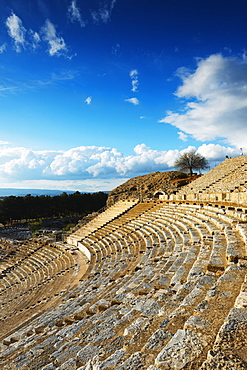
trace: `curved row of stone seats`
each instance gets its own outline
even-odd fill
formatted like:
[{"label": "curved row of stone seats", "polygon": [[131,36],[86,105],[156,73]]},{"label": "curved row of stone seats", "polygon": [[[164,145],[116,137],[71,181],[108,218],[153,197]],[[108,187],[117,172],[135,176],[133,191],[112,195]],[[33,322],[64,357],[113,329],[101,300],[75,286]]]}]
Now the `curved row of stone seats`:
[{"label": "curved row of stone seats", "polygon": [[26,293],[21,302],[16,302],[14,307],[11,312],[11,305],[8,305],[6,315],[3,317],[1,325],[3,332],[1,332],[1,338],[6,337],[6,333],[10,333],[18,329],[18,326],[22,326],[24,321],[25,322],[29,320],[33,317],[40,314],[47,306],[49,301],[55,303],[64,290],[64,289],[68,284],[71,278],[70,274],[66,272],[61,276],[57,277],[56,280],[51,279],[51,281],[44,284],[34,287],[30,292]]},{"label": "curved row of stone seats", "polygon": [[1,284],[0,295],[1,299],[0,314],[0,319],[3,323],[5,331],[14,326],[11,322],[17,313],[19,314],[24,310],[26,310],[44,301],[48,300],[62,290],[70,283],[75,266],[75,262],[71,254],[63,248],[56,246],[39,243],[35,243],[29,248],[25,248],[29,245],[26,243],[17,247],[15,257],[12,261],[13,265],[10,265],[10,261],[1,263]]},{"label": "curved row of stone seats", "polygon": [[25,266],[30,263],[36,267],[38,269],[43,266],[51,260],[49,258],[47,259],[48,256],[43,256],[40,250],[40,249],[38,250],[37,250],[35,255],[33,254],[23,259],[23,261],[20,261],[19,259],[18,263],[12,265],[10,269],[10,267],[5,268],[7,269],[2,269],[2,276],[5,276],[14,272],[16,274],[18,271],[19,267],[23,265],[25,269]]},{"label": "curved row of stone seats", "polygon": [[30,242],[30,246],[27,242],[25,242],[21,244],[18,244],[18,248],[17,246],[14,247],[12,246],[10,253],[1,258],[0,271],[2,271],[9,267],[10,267],[26,258],[32,254],[41,247],[38,243],[31,244]]},{"label": "curved row of stone seats", "polygon": [[[212,253],[218,242],[218,235],[223,236],[222,243],[226,251],[227,245],[226,235],[229,230],[230,220],[223,225],[215,212],[215,220],[208,218],[208,209],[200,207],[160,205],[149,207],[148,211],[121,223],[119,219],[115,226],[104,235],[104,227],[82,241],[88,240],[87,248],[92,248],[91,256],[99,257],[98,263],[104,262],[105,270],[101,267],[100,273],[92,273],[71,292],[57,308],[53,308],[34,320],[26,327],[4,339],[0,363],[3,369],[84,369],[88,368],[125,370],[130,369],[180,369],[184,368],[199,369],[211,369],[207,363],[210,350],[217,345],[217,337],[230,311],[241,295],[246,274],[246,251],[237,217],[232,225],[234,236],[241,246],[241,259],[232,261],[225,259],[224,269],[210,270],[209,266]],[[234,354],[242,367],[245,360],[239,351]],[[115,261],[124,256],[126,264],[115,267]],[[122,253],[128,249],[128,256]],[[95,261],[92,270],[97,268]],[[97,244],[97,233],[99,237]]]},{"label": "curved row of stone seats", "polygon": [[[131,255],[138,253],[138,249],[135,243],[131,239],[127,239],[124,233],[121,235],[120,230],[114,234],[109,236],[111,242],[112,242],[111,246],[114,246],[114,251],[112,251],[111,247],[106,248],[109,244],[108,240],[99,239],[98,242],[96,236],[92,237],[90,236],[86,238],[81,242],[84,248],[90,248],[92,254],[94,258],[94,268],[92,269],[94,273],[100,273],[107,263],[115,262],[115,258],[116,259],[127,262]],[[123,254],[124,249],[127,253],[124,258]],[[110,260],[106,259],[110,256]]]},{"label": "curved row of stone seats", "polygon": [[[124,226],[125,228],[127,224],[128,224],[134,219],[138,217],[142,214],[148,211],[153,207],[155,206],[155,204],[150,202],[151,203],[141,203],[136,205],[136,206],[117,218],[111,221],[104,227],[98,230],[93,231],[94,237],[99,238],[104,238],[104,236],[108,236],[115,232],[117,230]],[[87,243],[87,238],[85,235],[85,238],[79,242],[77,242],[78,248],[86,255],[89,260],[91,260],[91,256],[90,249],[85,246],[85,243]],[[114,241],[116,239],[115,235],[114,237]],[[69,238],[68,241],[70,241]],[[94,252],[97,253],[99,252]]]},{"label": "curved row of stone seats", "polygon": [[[1,312],[3,318],[8,317],[14,312],[16,312],[16,310],[20,310],[23,306],[24,308],[26,303],[24,303],[27,299],[29,300],[31,295],[31,299],[33,300],[32,292],[35,289],[45,283],[44,282],[46,277],[41,274],[37,277],[37,273],[35,277],[36,278],[29,279],[25,279],[25,281],[23,277],[24,283],[18,282],[17,283],[15,278],[13,285],[13,289],[8,297],[8,299],[5,298],[3,306]],[[43,282],[41,279],[43,276]],[[42,281],[42,283],[39,282]]]},{"label": "curved row of stone seats", "polygon": [[227,159],[221,163],[216,167],[210,170],[207,174],[200,177],[189,184],[181,188],[176,194],[176,199],[184,199],[186,195],[191,197],[191,200],[200,198],[202,201],[203,196],[199,193],[205,194],[205,200],[209,200],[211,195],[213,198],[214,193],[227,192],[231,192],[238,188],[242,185],[244,186],[247,182],[246,174],[247,168],[247,156],[242,156],[234,158]]},{"label": "curved row of stone seats", "polygon": [[[58,357],[57,358],[55,354],[56,361],[58,358],[58,364],[67,358],[69,359],[62,364],[65,366],[69,366],[72,362],[73,367],[77,362],[78,364],[78,356],[80,361],[83,361],[83,353],[84,355],[92,353],[93,350],[97,349],[97,346],[93,346],[93,348],[90,348],[89,344],[81,349],[79,345],[72,341],[73,342],[68,345],[66,342],[66,347],[61,346],[62,350],[58,353]],[[129,327],[125,328],[124,333],[125,335],[119,336],[124,338],[119,339],[119,343],[127,336],[131,333],[136,335],[141,328],[145,328],[149,325],[149,321],[145,318],[144,322],[141,318],[136,318],[136,319],[133,323],[133,320]],[[118,351],[118,356],[115,355],[111,360],[107,359],[102,362],[101,360],[101,365],[105,363],[105,365],[111,363],[115,363],[114,361],[119,361],[124,358],[127,354],[125,349],[120,349],[116,351]],[[143,352],[138,353],[138,352],[133,354],[133,356],[129,356],[129,358],[125,361],[123,362],[125,363],[124,368],[129,368],[131,362],[135,360],[134,359],[141,364],[141,353]],[[132,278],[127,280],[125,291],[127,289],[134,291],[131,289],[131,285],[136,284],[138,280],[139,276],[135,276]],[[167,334],[167,332],[165,335],[160,333],[161,330],[156,333],[155,335],[156,332],[153,334],[156,339],[156,342],[162,342],[162,341]],[[152,341],[153,343],[152,335],[146,346],[149,350],[150,352],[150,345],[152,348]],[[75,351],[77,351],[81,354],[77,355],[76,359],[70,358],[68,358],[68,356],[72,356],[73,353],[78,353]],[[107,306],[107,304],[102,302],[102,303],[98,305],[102,309],[104,306],[104,310]],[[90,313],[91,317],[95,316],[95,314],[93,314],[93,310],[89,310],[88,312]],[[89,324],[88,331],[89,333],[94,327],[90,326]],[[96,294],[95,289],[93,292],[93,296]],[[140,270],[136,271],[140,273]],[[143,273],[143,276],[145,276],[145,273]],[[84,322],[84,325],[80,324],[83,326],[86,324]],[[67,333],[68,331],[70,329],[67,329]],[[115,296],[116,302],[117,300]],[[76,324],[77,326],[78,328],[78,324]],[[65,348],[67,348],[66,352]],[[136,280],[136,282],[133,281]],[[90,299],[87,300],[90,301]],[[145,271],[147,270],[146,268]],[[169,338],[169,333],[168,336]]]},{"label": "curved row of stone seats", "polygon": [[130,201],[120,201],[115,204],[107,209],[85,225],[69,236],[67,242],[72,245],[77,246],[77,242],[81,240],[83,238],[105,225],[112,220],[125,212],[137,204],[137,201],[133,201],[129,200]]},{"label": "curved row of stone seats", "polygon": [[[225,262],[224,255],[225,245],[225,241],[224,237],[219,233],[221,232],[215,232],[213,236],[212,235],[213,246],[208,267],[208,270],[213,270],[217,271],[220,270],[224,270]],[[203,237],[207,236],[204,233]],[[200,229],[200,232],[202,232],[202,229]],[[178,210],[177,213],[179,213]]]},{"label": "curved row of stone seats", "polygon": [[[239,224],[239,221],[232,217],[223,213],[219,213],[215,207],[206,207],[200,212],[196,211],[196,206],[193,213],[193,207],[190,207],[186,212],[186,217],[188,216],[193,217],[194,222],[196,220],[194,214],[201,218],[202,221],[207,222],[207,227],[211,222],[214,226],[210,226],[211,233],[213,234],[212,239],[213,237],[215,245],[211,258],[211,267],[218,269],[224,269],[224,265],[226,264],[225,258],[226,258],[230,261],[233,261],[239,259],[237,258],[245,253],[243,249],[244,243],[242,239],[240,242],[239,238],[238,231],[232,227],[232,223]],[[225,257],[221,257],[220,256],[220,249],[224,250]],[[215,229],[216,225],[223,232],[216,232]],[[179,214],[179,207],[176,207],[176,216],[180,215]],[[240,220],[242,218],[239,213]],[[216,267],[214,265],[217,260]],[[224,240],[222,244],[222,237]],[[226,249],[224,246],[226,242]],[[218,244],[218,250],[216,249]],[[213,263],[213,259],[215,262]]]},{"label": "curved row of stone seats", "polygon": [[208,191],[209,190],[213,192],[217,191],[217,192],[221,191],[225,191],[225,192],[229,191],[233,191],[241,186],[245,186],[247,183],[246,177],[247,178],[246,174],[247,169],[243,169],[242,167],[237,169],[231,174],[230,174],[226,177],[208,187]]}]

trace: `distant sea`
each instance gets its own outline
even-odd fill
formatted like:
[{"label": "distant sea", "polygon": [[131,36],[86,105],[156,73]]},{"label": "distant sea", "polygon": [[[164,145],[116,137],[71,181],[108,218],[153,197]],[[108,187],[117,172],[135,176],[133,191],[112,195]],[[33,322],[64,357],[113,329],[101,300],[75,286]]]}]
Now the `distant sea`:
[{"label": "distant sea", "polygon": [[26,189],[6,188],[0,188],[0,197],[17,196],[25,196],[28,194],[29,194],[33,196],[48,195],[53,196],[60,195],[64,192],[66,192],[68,194],[72,194],[76,191],[69,191],[55,190],[35,189]]}]

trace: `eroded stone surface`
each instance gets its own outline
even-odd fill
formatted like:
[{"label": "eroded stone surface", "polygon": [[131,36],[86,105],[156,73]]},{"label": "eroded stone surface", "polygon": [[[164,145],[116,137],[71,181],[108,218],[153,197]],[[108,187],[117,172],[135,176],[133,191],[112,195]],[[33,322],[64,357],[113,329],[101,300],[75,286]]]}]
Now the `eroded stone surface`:
[{"label": "eroded stone surface", "polygon": [[103,369],[111,367],[115,368],[122,360],[126,354],[126,351],[122,349],[117,351],[109,357],[104,361],[103,361],[99,367],[100,370]]},{"label": "eroded stone surface", "polygon": [[247,368],[247,362],[244,362],[240,360],[236,357],[231,355],[231,358],[223,353],[214,351],[210,351],[209,355],[208,353],[207,359],[203,364],[200,369],[201,370],[213,370],[211,369],[220,370],[246,370]]},{"label": "eroded stone surface", "polygon": [[99,354],[100,354],[101,350],[102,350],[101,347],[90,345],[92,344],[89,344],[83,348],[79,351],[78,351],[77,355],[77,359],[81,365],[85,364],[91,359]]},{"label": "eroded stone surface", "polygon": [[56,369],[56,366],[52,363],[47,364],[46,366],[42,367],[42,369],[40,370],[52,370]]},{"label": "eroded stone surface", "polygon": [[153,334],[149,339],[145,346],[145,349],[150,350],[154,350],[158,349],[163,345],[164,341],[164,340],[169,339],[172,337],[172,333],[168,331],[159,329],[158,330],[153,333]]},{"label": "eroded stone surface", "polygon": [[62,364],[59,368],[59,370],[77,370],[76,360],[74,359],[70,359],[68,360]]},{"label": "eroded stone surface", "polygon": [[128,327],[124,330],[124,336],[131,335],[129,334],[134,334],[139,331],[143,330],[147,327],[149,323],[149,319],[141,317],[135,321]]},{"label": "eroded stone surface", "polygon": [[236,308],[245,309],[247,308],[247,292],[241,292],[237,298],[235,304],[235,306]]},{"label": "eroded stone surface", "polygon": [[127,359],[122,365],[118,366],[115,370],[134,370],[141,369],[143,368],[142,359],[142,353],[140,352],[136,352]]},{"label": "eroded stone surface", "polygon": [[157,357],[154,363],[159,366],[160,365],[166,368],[171,369],[182,369],[196,357],[199,356],[204,347],[207,343],[203,338],[190,331],[186,330],[179,329],[171,340],[167,344]]}]

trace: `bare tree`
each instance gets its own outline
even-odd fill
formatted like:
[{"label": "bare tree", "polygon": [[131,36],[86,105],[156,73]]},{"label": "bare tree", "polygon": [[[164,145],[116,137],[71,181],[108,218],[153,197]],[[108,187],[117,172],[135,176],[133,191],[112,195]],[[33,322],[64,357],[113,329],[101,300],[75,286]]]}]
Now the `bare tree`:
[{"label": "bare tree", "polygon": [[193,150],[184,153],[180,155],[178,159],[174,162],[174,167],[179,169],[182,171],[188,171],[190,175],[191,177],[193,173],[193,170],[203,170],[209,168],[209,164],[206,158],[201,155],[195,152],[197,151],[193,149]]}]

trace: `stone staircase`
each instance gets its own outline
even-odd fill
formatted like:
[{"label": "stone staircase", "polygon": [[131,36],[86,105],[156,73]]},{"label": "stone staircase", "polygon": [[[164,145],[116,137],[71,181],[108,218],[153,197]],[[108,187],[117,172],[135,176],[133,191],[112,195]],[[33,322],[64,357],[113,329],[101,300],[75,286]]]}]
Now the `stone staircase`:
[{"label": "stone staircase", "polygon": [[[154,370],[177,369],[247,369],[247,344],[246,332],[247,306],[247,253],[246,248],[247,234],[246,213],[209,206],[160,202],[149,202],[136,204],[115,217],[111,217],[93,227],[81,233],[71,250],[84,252],[87,263],[87,271],[74,287],[68,287],[58,302],[42,310],[37,305],[32,317],[10,330],[3,331],[0,349],[0,369],[74,370],[105,369],[128,370],[135,369]],[[47,295],[46,279],[51,278],[51,296],[60,285],[57,274],[68,279],[69,270],[74,269],[74,261],[69,250],[52,246],[41,246],[36,244],[26,259],[20,251],[16,258],[7,260],[2,268],[3,320],[9,319],[6,307],[10,303],[10,320],[15,320],[15,294],[18,307],[25,311],[28,303],[22,297],[28,295],[30,304],[34,292],[28,292],[28,287],[38,287],[37,291],[44,286]],[[18,295],[17,290],[23,293]]]},{"label": "stone staircase", "polygon": [[131,200],[128,200],[124,201],[120,201],[108,208],[102,213],[72,234],[69,236],[67,242],[72,245],[77,246],[77,243],[82,239],[93,232],[102,227],[112,220],[125,212],[129,209],[131,208],[139,202],[137,201]]}]

